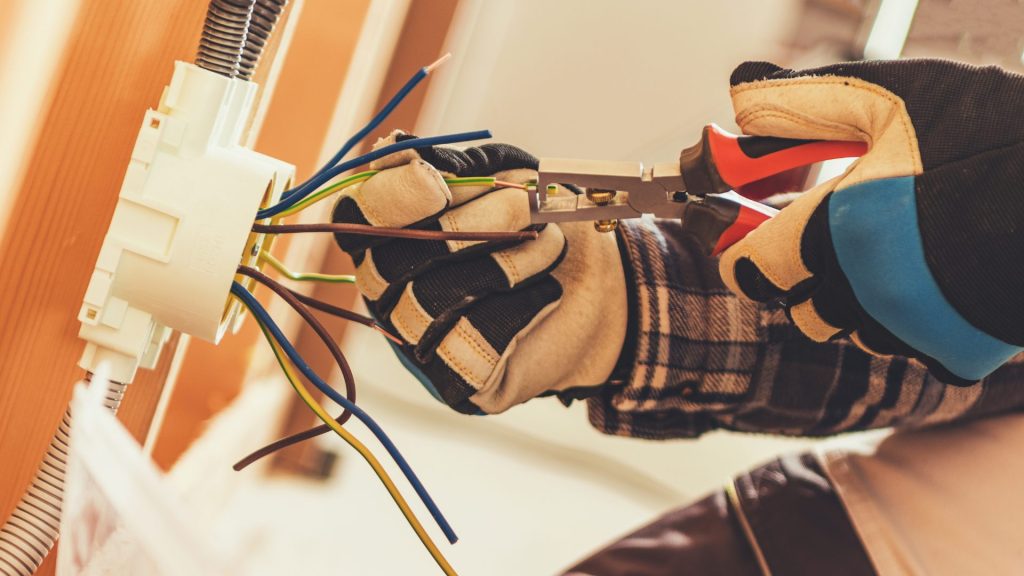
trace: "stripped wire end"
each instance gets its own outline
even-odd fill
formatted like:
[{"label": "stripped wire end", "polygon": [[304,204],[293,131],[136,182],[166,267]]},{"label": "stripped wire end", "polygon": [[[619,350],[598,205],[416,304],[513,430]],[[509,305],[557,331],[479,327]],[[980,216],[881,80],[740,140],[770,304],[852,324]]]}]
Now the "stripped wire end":
[{"label": "stripped wire end", "polygon": [[373,329],[379,332],[388,339],[394,343],[400,346],[404,345],[404,342],[398,337],[390,332],[379,324],[375,322],[372,326]]},{"label": "stripped wire end", "polygon": [[425,74],[429,74],[447,62],[452,56],[450,52],[446,53],[432,63],[424,67],[423,70]]},{"label": "stripped wire end", "polygon": [[499,180],[495,180],[494,183],[495,187],[512,188],[523,190],[528,190],[527,185],[504,181]]}]

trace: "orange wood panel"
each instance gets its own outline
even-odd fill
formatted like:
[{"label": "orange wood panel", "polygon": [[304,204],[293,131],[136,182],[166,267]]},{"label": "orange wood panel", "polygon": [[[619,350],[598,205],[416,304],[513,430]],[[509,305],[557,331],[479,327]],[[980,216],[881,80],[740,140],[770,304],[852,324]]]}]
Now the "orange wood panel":
[{"label": "orange wood panel", "polygon": [[[304,0],[296,30],[256,145],[257,150],[295,164],[299,181],[315,171],[330,119],[342,86],[370,0]],[[240,392],[255,346],[262,345],[262,337],[254,322],[248,321],[237,335],[227,337],[217,346],[198,340],[191,341],[165,415],[164,423],[154,449],[154,460],[167,469],[199,435],[205,422],[229,403]]]},{"label": "orange wood panel", "polygon": [[[68,400],[72,384],[83,376],[76,364],[83,346],[77,337],[77,311],[116,201],[119,187],[145,108],[156,105],[176,59],[192,60],[206,9],[205,1],[167,2],[160,0],[84,0],[54,82],[56,88],[12,208],[12,213],[0,242],[0,260],[6,273],[0,276],[0,510],[0,518],[6,518],[33,475]],[[167,350],[157,370],[142,372],[129,390],[120,415],[138,439],[144,437],[166,377],[176,341]],[[40,573],[52,573],[52,561]]]},{"label": "orange wood panel", "polygon": [[[0,275],[0,447],[0,518],[5,518],[34,472],[70,395],[71,386],[83,373],[76,365],[83,346],[77,337],[77,311],[116,201],[121,180],[145,109],[157,103],[161,89],[171,75],[173,59],[191,59],[197,42],[205,6],[202,2],[169,3],[158,0],[90,0],[83,3],[56,86],[56,90],[0,246],[0,261],[6,274]],[[141,375],[128,393],[124,418],[133,423],[132,404],[161,387],[169,356],[162,363],[164,370]]]},{"label": "orange wood panel", "polygon": [[[417,69],[429,63],[441,54],[446,36],[459,0],[433,0],[429,2],[413,0],[410,5],[397,46],[375,109],[380,109]],[[410,129],[415,125],[424,101],[427,86],[423,86],[414,91],[377,131],[365,140],[364,151],[377,139],[396,128]],[[315,442],[307,442],[284,450],[275,459],[275,466],[295,471],[322,472],[322,456]],[[321,374],[330,374],[335,362],[312,329],[303,327],[295,344],[311,366]],[[310,295],[343,307],[351,306],[357,297],[354,287],[334,284],[318,284]],[[309,427],[315,418],[304,404],[296,398],[292,403],[283,434],[290,434]],[[353,272],[352,261],[338,249],[329,249],[319,269],[330,273],[347,274]],[[333,318],[323,317],[325,326],[339,339],[347,328],[346,322]],[[363,330],[357,326],[352,329]]]}]

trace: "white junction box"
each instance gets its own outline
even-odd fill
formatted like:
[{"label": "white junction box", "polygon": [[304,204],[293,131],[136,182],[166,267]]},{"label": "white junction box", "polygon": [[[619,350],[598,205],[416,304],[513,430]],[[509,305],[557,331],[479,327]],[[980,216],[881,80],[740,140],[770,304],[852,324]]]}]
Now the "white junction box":
[{"label": "white junction box", "polygon": [[241,142],[252,111],[258,86],[251,82],[227,78],[188,63],[176,62],[173,78],[164,91],[158,109],[146,112],[120,191],[118,202],[80,310],[81,337],[88,342],[79,365],[92,371],[103,361],[111,362],[113,380],[130,382],[137,367],[152,368],[172,329],[217,343],[240,313],[240,306],[228,297],[239,263],[255,266],[264,237],[250,232],[259,207],[272,205],[291,184],[295,167],[244,147]]}]

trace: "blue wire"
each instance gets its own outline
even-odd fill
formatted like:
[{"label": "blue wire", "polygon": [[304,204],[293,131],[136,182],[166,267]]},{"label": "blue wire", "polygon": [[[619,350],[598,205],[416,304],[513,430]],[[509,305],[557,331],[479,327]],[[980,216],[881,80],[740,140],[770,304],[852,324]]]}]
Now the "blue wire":
[{"label": "blue wire", "polygon": [[459,539],[452,528],[407,462],[387,435],[370,416],[322,380],[304,360],[256,298],[237,282],[232,282],[231,293],[240,299],[258,320],[262,324],[266,326],[289,358],[316,387],[335,402],[353,414],[369,428],[391,456],[420,498],[450,543],[454,544]]},{"label": "blue wire", "polygon": [[418,70],[407,82],[389,101],[361,130],[351,137],[331,159],[304,183],[284,193],[281,198],[287,198],[293,194],[302,191],[312,179],[318,176],[339,162],[361,141],[372,131],[380,125],[408,95],[428,74],[427,67]]},{"label": "blue wire", "polygon": [[274,216],[286,210],[303,199],[323,184],[340,174],[357,167],[393,153],[408,149],[491,138],[491,133],[487,129],[469,132],[405,140],[386,146],[332,167],[316,176],[303,185],[307,189],[303,190],[296,189],[294,193],[283,199],[273,206],[257,211],[256,220],[260,220]]}]

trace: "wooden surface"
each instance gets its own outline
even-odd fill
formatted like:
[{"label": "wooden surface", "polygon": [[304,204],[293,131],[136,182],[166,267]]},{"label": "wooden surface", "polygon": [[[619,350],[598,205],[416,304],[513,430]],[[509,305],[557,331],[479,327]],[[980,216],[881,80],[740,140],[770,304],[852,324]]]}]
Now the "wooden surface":
[{"label": "wooden surface", "polygon": [[3,0],[0,4],[0,87],[0,126],[4,127],[3,136],[0,140],[0,235],[4,230],[14,194],[12,189],[20,183],[24,167],[34,146],[40,125],[39,117],[49,106],[53,86],[54,72],[62,62],[69,33],[78,13],[79,0],[48,0],[44,3],[37,0]]}]

